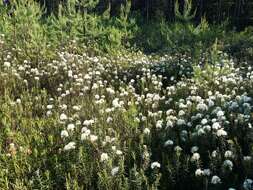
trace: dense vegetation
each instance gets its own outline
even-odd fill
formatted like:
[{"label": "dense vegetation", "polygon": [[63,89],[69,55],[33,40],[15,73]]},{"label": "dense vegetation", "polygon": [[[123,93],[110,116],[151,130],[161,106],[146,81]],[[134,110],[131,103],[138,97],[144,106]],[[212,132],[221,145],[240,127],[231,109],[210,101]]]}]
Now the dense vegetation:
[{"label": "dense vegetation", "polygon": [[[210,22],[220,23],[228,18],[233,25],[241,28],[253,23],[253,2],[249,0],[210,0],[206,1],[202,0],[193,0],[192,2],[194,7],[196,10],[196,15],[194,19],[195,21],[199,21],[205,15]],[[175,14],[174,9],[176,0],[131,0],[131,12],[135,12],[138,11],[144,19],[148,22],[155,19],[162,17],[166,19],[171,22],[175,21]],[[95,9],[95,11],[101,12],[110,6],[111,7],[110,12],[111,15],[115,15],[119,14],[120,6],[126,4],[128,0],[96,0],[98,3]],[[39,0],[39,2],[47,8],[47,13],[57,12],[60,3],[67,3],[68,0],[56,0],[52,2],[51,0]],[[79,8],[85,8],[85,6],[81,6],[89,0],[79,0]],[[180,9],[182,9],[184,5],[184,0],[179,0]]]},{"label": "dense vegetation", "polygon": [[[253,77],[253,29],[250,23],[252,11],[250,1],[237,1],[233,5],[224,0],[216,3],[221,9],[211,6],[214,1],[163,1],[153,0],[145,1],[142,6],[135,1],[125,1],[121,4],[110,1],[83,0],[53,1],[36,1],[32,0],[12,1],[4,0],[0,5],[0,171],[0,189],[12,189],[23,190],[27,189],[108,190],[129,189],[146,190],[185,190],[189,189],[222,190],[226,189],[253,190]],[[234,21],[239,17],[245,21],[239,25]],[[239,10],[232,15],[230,10]],[[220,11],[219,15],[212,11]]]}]

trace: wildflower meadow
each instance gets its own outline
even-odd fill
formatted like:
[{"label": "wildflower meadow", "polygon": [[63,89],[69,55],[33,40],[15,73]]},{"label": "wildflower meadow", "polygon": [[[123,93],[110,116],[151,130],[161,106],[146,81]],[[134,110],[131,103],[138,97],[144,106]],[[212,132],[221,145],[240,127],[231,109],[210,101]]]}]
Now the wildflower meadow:
[{"label": "wildflower meadow", "polygon": [[[70,0],[60,4],[57,12],[46,13],[47,8],[34,0],[13,1],[0,1],[0,189],[10,190],[128,190],[253,190],[253,30],[250,25],[238,31],[231,29],[234,23],[211,23],[203,17],[199,22],[192,21],[195,16],[195,8],[190,0],[184,1],[184,9],[176,1],[174,10],[177,20],[172,23],[161,18],[148,23],[132,11],[131,0],[121,6],[119,15],[111,16],[111,6],[101,13],[96,9],[99,2],[94,0],[80,1]],[[78,9],[81,2],[85,9]]]}]

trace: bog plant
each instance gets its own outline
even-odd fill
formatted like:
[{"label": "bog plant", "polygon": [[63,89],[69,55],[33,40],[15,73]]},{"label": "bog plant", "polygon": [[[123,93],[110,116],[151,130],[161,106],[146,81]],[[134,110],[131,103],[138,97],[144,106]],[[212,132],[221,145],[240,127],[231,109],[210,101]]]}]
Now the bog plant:
[{"label": "bog plant", "polygon": [[[244,188],[251,185],[252,171],[252,107],[252,72],[250,66],[246,69],[236,69],[233,62],[221,53],[215,43],[210,52],[203,57],[211,62],[200,62],[197,71],[190,68],[192,59],[184,55],[176,56],[150,57],[139,54],[131,54],[113,57],[99,56],[90,56],[85,53],[81,54],[74,54],[67,51],[58,51],[56,59],[37,65],[25,59],[22,63],[16,61],[19,57],[9,49],[3,36],[1,42],[2,53],[0,98],[1,108],[1,164],[1,178],[0,185],[2,189],[59,189],[63,188],[72,189],[203,189]],[[73,42],[72,48],[78,44]],[[185,69],[184,65],[188,65],[189,69]],[[167,67],[158,67],[163,64]]]}]

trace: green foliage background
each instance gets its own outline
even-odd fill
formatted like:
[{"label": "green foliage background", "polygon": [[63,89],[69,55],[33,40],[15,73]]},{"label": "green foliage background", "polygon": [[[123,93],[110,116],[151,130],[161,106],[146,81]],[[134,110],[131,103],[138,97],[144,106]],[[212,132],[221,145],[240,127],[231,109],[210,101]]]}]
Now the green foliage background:
[{"label": "green foliage background", "polygon": [[[201,17],[205,16],[209,22],[213,22],[220,23],[229,18],[229,19],[233,25],[242,28],[249,25],[253,23],[253,2],[250,0],[207,0],[209,1],[201,0],[193,0],[192,2],[197,11],[195,21],[200,21]],[[176,0],[131,0],[132,5],[131,12],[137,11],[141,13],[142,17],[149,21],[155,18],[162,17],[171,22],[175,21],[175,16],[174,9]],[[111,5],[110,15],[115,15],[119,13],[120,6],[123,4],[126,4],[127,0],[100,0],[95,9],[99,11],[104,10],[110,5]],[[39,2],[45,6],[49,12],[57,12],[58,7],[61,2],[65,3],[69,0],[58,0],[54,1],[46,0],[39,0]],[[183,9],[184,4],[184,0],[179,0],[180,9]],[[80,4],[84,2],[84,0],[79,0]]]}]

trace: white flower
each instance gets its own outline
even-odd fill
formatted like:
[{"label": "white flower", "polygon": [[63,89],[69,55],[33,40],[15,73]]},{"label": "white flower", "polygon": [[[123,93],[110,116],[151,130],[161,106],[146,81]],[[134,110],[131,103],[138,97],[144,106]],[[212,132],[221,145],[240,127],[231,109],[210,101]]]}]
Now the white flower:
[{"label": "white flower", "polygon": [[211,131],[211,126],[210,125],[206,125],[203,127],[204,131],[208,131],[207,132]]},{"label": "white flower", "polygon": [[152,163],[151,164],[151,169],[158,168],[162,167],[161,166],[159,162],[154,162]]},{"label": "white flower", "polygon": [[75,127],[75,125],[73,124],[68,124],[67,129],[69,131],[73,131]]},{"label": "white flower", "polygon": [[119,171],[119,167],[114,167],[111,171],[111,175],[113,176],[117,175]]},{"label": "white flower", "polygon": [[217,136],[219,137],[223,136],[227,136],[227,132],[223,129],[219,129],[217,132]]},{"label": "white flower", "polygon": [[12,65],[11,64],[10,62],[4,62],[4,67],[8,68]]},{"label": "white flower", "polygon": [[77,120],[76,123],[76,125],[79,125],[77,126],[81,125],[81,121],[79,120]]},{"label": "white flower", "polygon": [[63,113],[60,115],[60,120],[63,121],[68,119],[67,115]]},{"label": "white flower", "polygon": [[164,144],[165,147],[170,146],[171,146],[175,143],[173,141],[169,139],[170,140],[167,140]]},{"label": "white flower", "polygon": [[167,127],[168,127],[172,128],[173,126],[173,122],[170,120],[168,120],[167,123]]},{"label": "white flower", "polygon": [[200,128],[197,132],[198,135],[200,136],[205,134],[206,132],[205,133],[204,129]]},{"label": "white flower", "polygon": [[211,180],[212,185],[213,184],[216,184],[221,183],[221,179],[217,176],[213,176]]},{"label": "white flower", "polygon": [[177,146],[173,149],[177,152],[183,151],[181,150],[183,149],[179,146]]},{"label": "white flower", "polygon": [[243,159],[245,161],[251,161],[252,157],[250,156],[244,156]]},{"label": "white flower", "polygon": [[82,133],[81,136],[81,140],[83,141],[87,139],[89,135],[89,133]]},{"label": "white flower", "polygon": [[118,108],[122,107],[121,106],[119,102],[119,99],[117,98],[115,98],[112,102],[113,107]]},{"label": "white flower", "polygon": [[92,120],[85,120],[83,123],[84,126],[89,126],[93,124],[94,124],[95,121],[91,119]]},{"label": "white flower", "polygon": [[108,123],[109,123],[114,120],[113,119],[112,117],[108,117],[106,121]]},{"label": "white flower", "polygon": [[115,151],[116,151],[116,146],[112,146],[112,150]]},{"label": "white flower", "polygon": [[72,142],[68,143],[68,144],[64,146],[64,150],[66,151],[71,150],[76,148],[76,143],[75,142]]},{"label": "white flower", "polygon": [[89,133],[90,135],[90,130],[86,127],[82,127],[81,132],[84,133]]},{"label": "white flower", "polygon": [[217,155],[217,151],[213,151],[212,153],[212,157],[215,158]]},{"label": "white flower", "polygon": [[210,169],[204,169],[203,172],[204,177],[205,176],[209,176],[211,173]]},{"label": "white flower", "polygon": [[100,97],[97,93],[95,96],[96,101],[97,100],[101,99],[100,98]]},{"label": "white flower", "polygon": [[105,139],[106,142],[109,143],[113,142],[113,138],[109,137],[111,136],[106,136]]},{"label": "white flower", "polygon": [[243,186],[244,190],[252,190],[253,188],[253,180],[251,179],[246,179],[243,184]]},{"label": "white flower", "polygon": [[179,125],[185,125],[186,124],[185,120],[181,119],[178,119],[177,121],[177,125],[181,126]]},{"label": "white flower", "polygon": [[145,133],[143,134],[149,135],[150,133],[150,129],[149,128],[145,128],[143,132]]},{"label": "white flower", "polygon": [[199,103],[196,108],[198,111],[204,111],[208,110],[208,106],[207,105],[203,103]]},{"label": "white flower", "polygon": [[106,91],[110,94],[112,95],[116,93],[115,92],[112,88],[106,88]]},{"label": "white flower", "polygon": [[195,175],[196,177],[201,176],[203,175],[203,171],[201,169],[197,169],[195,172]]},{"label": "white flower", "polygon": [[69,136],[68,131],[66,130],[62,130],[61,133],[61,138],[65,138]]},{"label": "white flower", "polygon": [[135,117],[134,120],[135,121],[138,123],[140,122],[140,119],[137,117]]},{"label": "white flower", "polygon": [[52,113],[49,109],[46,113],[47,117],[48,116],[52,115]]},{"label": "white flower", "polygon": [[94,135],[90,135],[90,140],[91,142],[95,142],[98,138],[98,136]]},{"label": "white flower", "polygon": [[162,127],[163,121],[162,120],[158,120],[156,124],[156,128],[159,129],[163,128]]},{"label": "white flower", "polygon": [[208,120],[205,118],[201,120],[201,124],[203,125],[207,124]]},{"label": "white flower", "polygon": [[116,154],[118,155],[122,155],[123,154],[121,150],[116,150]]},{"label": "white flower", "polygon": [[229,107],[230,110],[234,110],[238,108],[239,106],[237,102],[232,102],[230,106]]},{"label": "white flower", "polygon": [[223,164],[224,167],[230,169],[228,170],[232,170],[233,169],[233,165],[232,161],[228,160],[225,160]]},{"label": "white flower", "polygon": [[75,105],[74,107],[73,105],[73,110],[78,111],[80,111],[81,107],[82,106],[79,106]]},{"label": "white flower", "polygon": [[214,102],[213,101],[209,99],[208,102],[208,106],[210,107],[214,106]]},{"label": "white flower", "polygon": [[227,151],[226,151],[224,155],[226,159],[227,158],[232,158],[233,156],[233,152],[229,150]]},{"label": "white flower", "polygon": [[180,116],[186,115],[184,114],[186,113],[182,110],[180,110],[178,114]]},{"label": "white flower", "polygon": [[47,109],[50,110],[53,108],[53,105],[47,105]]},{"label": "white flower", "polygon": [[16,101],[17,104],[21,104],[21,99],[18,98]]},{"label": "white flower", "polygon": [[199,153],[194,153],[191,158],[192,161],[197,161],[201,158],[200,157]]},{"label": "white flower", "polygon": [[103,162],[108,160],[109,158],[108,154],[106,153],[102,153],[100,157],[100,161]]},{"label": "white flower", "polygon": [[220,124],[217,122],[215,122],[214,124],[213,122],[212,129],[217,130],[221,128]]},{"label": "white flower", "polygon": [[[69,107],[65,104],[64,104],[60,106],[61,108],[61,109],[65,110]],[[65,114],[64,115],[67,117]]]},{"label": "white flower", "polygon": [[219,110],[216,115],[217,115],[218,118],[222,118],[220,117],[224,116],[224,112],[221,110]]}]

